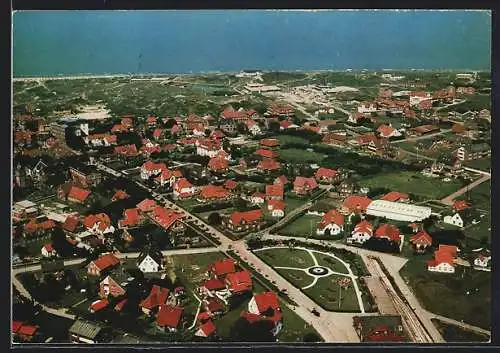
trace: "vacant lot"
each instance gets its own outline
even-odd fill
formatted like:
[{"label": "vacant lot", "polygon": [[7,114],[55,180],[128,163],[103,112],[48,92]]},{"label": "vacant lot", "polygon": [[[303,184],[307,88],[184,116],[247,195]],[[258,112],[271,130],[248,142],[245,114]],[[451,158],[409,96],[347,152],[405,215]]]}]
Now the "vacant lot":
[{"label": "vacant lot", "polygon": [[491,169],[491,157],[486,157],[484,158],[478,159],[465,162],[464,164],[468,167],[477,169],[489,172]]},{"label": "vacant lot", "polygon": [[446,182],[438,178],[433,178],[427,177],[417,172],[402,171],[404,172],[394,172],[379,174],[371,178],[360,181],[360,185],[372,188],[385,188],[394,191],[417,195],[429,199],[440,199],[458,190],[462,186],[460,182],[453,180]]},{"label": "vacant lot", "polygon": [[282,148],[289,144],[299,145],[308,146],[310,145],[310,143],[307,139],[296,136],[288,135],[278,135],[272,137],[275,138],[279,140]]},{"label": "vacant lot", "polygon": [[279,234],[298,237],[315,237],[316,233],[317,224],[323,219],[319,216],[313,215],[308,215],[306,214],[296,219],[289,223],[278,231]]},{"label": "vacant lot", "polygon": [[490,329],[491,323],[491,274],[487,272],[471,270],[464,273],[464,267],[458,265],[454,274],[434,273],[427,271],[427,266],[424,260],[428,260],[432,257],[432,253],[424,256],[416,256],[410,259],[401,270],[401,274],[404,280],[408,282],[418,299],[427,310],[456,320],[461,321],[487,329]]},{"label": "vacant lot", "polygon": [[301,164],[310,163],[319,163],[327,156],[321,153],[305,150],[306,149],[288,148],[290,149],[284,149],[280,150],[280,154],[279,159],[287,163]]},{"label": "vacant lot", "polygon": [[431,319],[431,320],[443,337],[445,341],[450,343],[463,342],[488,342],[490,339],[490,337],[485,335],[466,330],[458,326],[448,324],[437,319]]}]

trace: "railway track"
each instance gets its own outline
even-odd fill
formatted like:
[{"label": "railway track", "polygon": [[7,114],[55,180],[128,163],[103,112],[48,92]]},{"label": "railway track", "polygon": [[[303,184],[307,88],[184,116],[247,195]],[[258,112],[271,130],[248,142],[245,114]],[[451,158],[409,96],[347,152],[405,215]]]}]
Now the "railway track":
[{"label": "railway track", "polygon": [[371,273],[375,274],[378,276],[383,287],[393,303],[396,310],[401,316],[404,325],[413,341],[416,343],[430,343],[434,342],[432,338],[423,325],[413,310],[408,304],[404,302],[396,292],[390,281],[385,274],[379,264],[374,257],[368,255],[366,264]]}]

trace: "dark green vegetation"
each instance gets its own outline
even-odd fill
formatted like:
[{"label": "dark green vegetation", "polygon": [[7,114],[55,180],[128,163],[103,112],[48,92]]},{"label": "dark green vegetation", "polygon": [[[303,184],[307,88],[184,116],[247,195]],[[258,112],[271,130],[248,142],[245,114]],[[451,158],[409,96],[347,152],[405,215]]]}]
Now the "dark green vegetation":
[{"label": "dark green vegetation", "polygon": [[490,337],[486,335],[470,331],[454,325],[448,324],[444,322],[437,319],[431,319],[431,320],[443,337],[446,342],[454,343],[457,342],[470,342],[468,343],[477,342],[488,342],[490,339]]},{"label": "dark green vegetation", "polygon": [[432,254],[412,257],[400,271],[403,279],[407,281],[424,307],[431,312],[487,329],[491,327],[491,273],[476,270],[458,265],[454,274],[428,272],[425,260],[432,259]]}]

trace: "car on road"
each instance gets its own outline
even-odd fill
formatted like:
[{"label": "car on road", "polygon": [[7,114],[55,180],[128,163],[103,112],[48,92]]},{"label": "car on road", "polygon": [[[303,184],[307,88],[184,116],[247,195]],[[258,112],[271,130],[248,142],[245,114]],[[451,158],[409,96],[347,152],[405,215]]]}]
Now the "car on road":
[{"label": "car on road", "polygon": [[311,313],[315,314],[314,315],[319,317],[320,315],[320,314],[314,307],[311,311]]}]

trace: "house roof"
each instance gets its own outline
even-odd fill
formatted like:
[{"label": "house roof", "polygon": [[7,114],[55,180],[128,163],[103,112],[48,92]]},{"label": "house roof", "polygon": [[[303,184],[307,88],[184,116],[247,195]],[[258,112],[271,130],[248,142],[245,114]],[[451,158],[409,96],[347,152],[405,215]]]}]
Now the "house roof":
[{"label": "house roof", "polygon": [[137,208],[130,208],[132,209],[128,209],[124,210],[123,214],[124,216],[122,221],[121,222],[122,225],[132,226],[136,225],[140,222],[140,218],[139,209]]},{"label": "house roof", "polygon": [[115,266],[119,264],[120,264],[120,259],[118,258],[112,254],[106,254],[93,261],[92,262],[101,271]]},{"label": "house roof", "polygon": [[216,331],[216,327],[214,323],[210,320],[209,320],[204,323],[200,325],[199,332],[198,330],[197,335],[202,335],[207,337],[215,333]]},{"label": "house roof", "polygon": [[341,214],[336,210],[330,210],[324,215],[322,220],[318,226],[318,228],[322,229],[323,228],[330,224],[343,225],[344,223],[344,218],[342,214]]},{"label": "house roof", "polygon": [[226,276],[226,281],[232,291],[237,293],[253,289],[252,288],[252,281],[250,273],[246,269],[238,272],[230,273]]},{"label": "house roof", "polygon": [[208,298],[205,303],[205,308],[206,306],[207,311],[214,313],[221,311],[225,308],[224,307],[220,299],[216,297],[212,298]]},{"label": "house roof", "polygon": [[316,179],[325,178],[333,178],[339,173],[336,170],[322,167],[321,167],[316,171],[315,175]]},{"label": "house roof", "polygon": [[399,229],[395,226],[391,224],[384,223],[379,226],[375,232],[375,237],[384,238],[382,237],[388,238],[392,241],[395,242],[399,242],[401,233]]},{"label": "house roof", "polygon": [[21,321],[12,321],[12,333],[17,333],[23,324]]},{"label": "house roof", "polygon": [[203,187],[202,188],[200,194],[201,197],[205,199],[215,198],[224,199],[228,197],[229,193],[223,186],[207,185]]},{"label": "house roof", "polygon": [[104,299],[95,301],[93,303],[92,302],[89,308],[90,309],[96,312],[101,310],[107,307],[109,303],[107,299]]},{"label": "house roof", "polygon": [[420,243],[424,243],[428,245],[432,245],[432,237],[424,230],[422,230],[414,235],[410,238],[410,242],[413,243],[417,242]]},{"label": "house roof", "polygon": [[73,216],[68,216],[63,224],[63,229],[69,231],[69,232],[73,232],[75,231],[77,226],[78,226],[79,220],[77,217]]},{"label": "house roof", "polygon": [[98,336],[102,329],[101,327],[94,323],[89,322],[78,319],[78,320],[74,322],[72,326],[69,329],[69,333],[75,334],[89,339],[94,339]]},{"label": "house roof", "polygon": [[395,129],[391,126],[387,125],[382,124],[384,125],[380,125],[377,130],[383,137],[387,137],[394,133]]},{"label": "house roof", "polygon": [[392,191],[380,198],[383,200],[394,202],[404,200],[409,200],[409,198],[408,194],[402,193],[396,191]]},{"label": "house roof", "polygon": [[111,221],[108,215],[104,213],[101,213],[93,215],[88,215],[84,220],[84,224],[86,228],[93,228],[97,223],[99,228],[99,229],[103,230],[107,228],[111,225]]},{"label": "house roof", "polygon": [[261,149],[263,148],[256,150],[256,152],[255,153],[265,158],[269,158],[271,159],[276,158],[280,155],[279,154],[278,152],[265,149]]},{"label": "house roof", "polygon": [[213,273],[217,276],[223,276],[229,273],[231,273],[235,272],[235,263],[233,259],[227,258],[226,259],[218,260],[214,262],[211,269]]},{"label": "house roof", "polygon": [[266,147],[276,147],[280,145],[280,141],[277,139],[269,138],[265,138],[267,139],[261,139],[260,141],[260,145]]},{"label": "house roof", "polygon": [[156,318],[156,322],[159,327],[164,327],[177,328],[181,320],[183,312],[183,308],[179,307],[176,307],[168,305],[162,305],[158,313]]},{"label": "house roof", "polygon": [[447,252],[451,254],[454,258],[456,255],[458,250],[457,246],[454,245],[450,245],[440,244],[438,248],[438,251]]},{"label": "house roof", "polygon": [[143,308],[150,310],[165,304],[168,298],[170,291],[168,288],[161,287],[157,285],[153,285],[149,294],[148,297],[141,301],[139,305]]},{"label": "house roof", "polygon": [[52,243],[48,243],[43,246],[43,247],[46,251],[50,253],[51,252],[55,250]]},{"label": "house roof", "polygon": [[266,195],[264,193],[257,191],[256,192],[252,194],[252,198],[256,198],[264,200]]},{"label": "house roof", "polygon": [[266,293],[256,294],[254,296],[255,302],[260,313],[262,313],[266,311],[270,308],[275,309],[273,310],[278,310],[280,309],[280,305],[279,300],[277,296],[274,292],[264,292]]},{"label": "house roof", "polygon": [[354,232],[366,233],[370,235],[370,236],[373,235],[373,226],[370,222],[366,220],[361,220],[354,228]]},{"label": "house roof", "polygon": [[294,181],[294,187],[306,187],[306,186],[310,189],[314,189],[319,186],[318,185],[315,178],[311,177],[308,178],[300,176],[297,176]]},{"label": "house roof", "polygon": [[276,210],[275,209],[284,211],[286,207],[286,203],[284,201],[280,200],[269,200],[268,203],[268,207],[272,209],[272,210]]},{"label": "house roof", "polygon": [[454,261],[454,255],[450,252],[444,249],[439,248],[434,254],[434,259],[432,260],[427,261],[428,265],[433,267],[438,265],[442,263],[447,263],[453,266],[455,265],[453,259]]},{"label": "house roof", "polygon": [[377,140],[377,138],[374,134],[370,133],[368,134],[360,135],[356,137],[356,140],[359,145],[364,145],[368,144],[373,141]]},{"label": "house roof", "polygon": [[266,185],[265,190],[266,188],[266,196],[269,197],[283,197],[284,192],[284,188],[283,184],[269,184],[271,185]]},{"label": "house roof", "polygon": [[79,188],[75,186],[72,186],[68,195],[68,198],[76,199],[83,202],[84,201],[87,199],[90,194],[90,191],[88,190]]},{"label": "house roof", "polygon": [[280,163],[276,161],[273,159],[264,159],[259,162],[257,166],[258,169],[269,170],[276,170],[280,168]]},{"label": "house roof", "polygon": [[155,221],[162,227],[165,229],[167,229],[171,226],[177,221],[181,219],[182,219],[182,215],[178,213],[171,209],[158,206],[153,209],[152,216]]},{"label": "house roof", "polygon": [[366,211],[367,208],[372,201],[371,199],[365,196],[355,195],[350,195],[345,199],[342,206],[352,211],[353,210],[357,210]]},{"label": "house roof", "polygon": [[220,290],[226,288],[224,282],[216,278],[212,279],[210,279],[204,282],[204,283],[202,286],[209,290]]},{"label": "house roof", "polygon": [[210,319],[211,318],[210,314],[209,314],[206,312],[200,312],[197,317],[197,320],[201,322],[203,322]]},{"label": "house roof", "polygon": [[459,211],[470,208],[471,206],[467,201],[463,200],[455,200],[452,207],[455,211]]},{"label": "house roof", "polygon": [[263,212],[259,209],[255,210],[253,210],[242,212],[233,212],[231,216],[231,221],[233,225],[238,225],[242,222],[251,223],[260,220],[263,216]]},{"label": "house roof", "polygon": [[22,324],[19,329],[18,328],[17,334],[25,336],[33,336],[36,332],[38,330],[38,326],[32,325],[28,325]]},{"label": "house roof", "polygon": [[224,183],[224,187],[229,190],[231,190],[235,189],[238,185],[238,183],[236,181],[232,180],[228,180]]},{"label": "house roof", "polygon": [[144,200],[137,204],[136,207],[143,212],[148,212],[153,210],[157,205],[157,204],[154,200],[148,199],[144,199]]},{"label": "house roof", "polygon": [[156,128],[153,130],[153,134],[152,134],[154,138],[158,138],[161,137],[164,131],[165,130],[160,128]]},{"label": "house roof", "polygon": [[114,201],[125,199],[129,197],[130,197],[125,191],[120,189],[121,190],[117,190],[115,194],[113,195],[112,200],[116,200]]},{"label": "house roof", "polygon": [[274,182],[275,184],[282,183],[280,184],[285,185],[289,183],[289,182],[286,176],[282,175],[280,176],[276,178],[275,178]]},{"label": "house roof", "polygon": [[128,301],[128,299],[124,299],[120,301],[115,305],[114,310],[117,311],[121,311],[125,305]]},{"label": "house roof", "polygon": [[175,189],[182,189],[194,187],[193,186],[186,178],[180,178],[175,181],[174,186]]},{"label": "house roof", "polygon": [[209,160],[208,167],[214,170],[223,170],[227,169],[229,165],[227,160],[224,158],[218,157],[214,157]]},{"label": "house roof", "polygon": [[127,144],[129,145],[124,145],[116,146],[114,149],[115,154],[121,154],[133,156],[138,154],[137,148],[135,144]]}]

